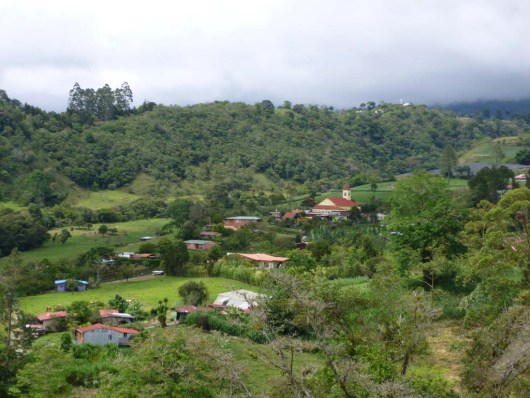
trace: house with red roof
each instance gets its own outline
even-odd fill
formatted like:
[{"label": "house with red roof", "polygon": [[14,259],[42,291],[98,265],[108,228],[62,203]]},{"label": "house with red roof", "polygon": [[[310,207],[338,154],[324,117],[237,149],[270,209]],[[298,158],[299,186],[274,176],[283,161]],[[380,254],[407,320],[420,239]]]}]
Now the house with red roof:
[{"label": "house with red roof", "polygon": [[250,261],[255,263],[260,268],[268,268],[270,269],[278,267],[290,259],[286,257],[279,257],[273,256],[266,254],[261,253],[251,254],[239,253],[239,256]]},{"label": "house with red roof", "polygon": [[125,346],[129,345],[129,340],[140,333],[136,330],[127,328],[116,327],[98,323],[96,324],[76,329],[75,334],[75,339],[78,344],[89,343],[96,345],[103,345],[112,344],[121,346]]},{"label": "house with red roof", "polygon": [[68,315],[66,311],[57,311],[55,312],[48,312],[37,315],[37,318],[41,324],[45,327],[45,329],[50,331],[54,331],[57,329],[55,323],[56,325],[56,321],[67,317],[67,314]]}]

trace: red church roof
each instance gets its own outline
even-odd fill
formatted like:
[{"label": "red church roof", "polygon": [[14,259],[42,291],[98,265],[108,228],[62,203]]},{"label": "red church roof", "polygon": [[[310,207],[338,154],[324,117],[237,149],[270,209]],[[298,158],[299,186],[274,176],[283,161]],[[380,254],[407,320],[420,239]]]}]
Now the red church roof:
[{"label": "red church roof", "polygon": [[353,201],[349,199],[336,197],[328,197],[329,200],[333,202],[336,206],[346,206],[350,207],[357,206],[357,204]]}]

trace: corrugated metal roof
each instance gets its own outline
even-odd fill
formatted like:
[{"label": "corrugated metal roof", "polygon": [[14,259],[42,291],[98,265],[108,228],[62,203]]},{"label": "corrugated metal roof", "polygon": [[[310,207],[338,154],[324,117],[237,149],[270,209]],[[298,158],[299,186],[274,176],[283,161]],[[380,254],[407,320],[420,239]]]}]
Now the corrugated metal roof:
[{"label": "corrugated metal roof", "polygon": [[121,333],[133,334],[137,334],[139,333],[137,330],[125,328],[115,327],[98,323],[92,325],[76,329],[76,331],[83,333],[100,329],[112,330]]},{"label": "corrugated metal roof", "polygon": [[261,253],[251,254],[240,253],[239,255],[242,257],[252,260],[256,261],[277,262],[284,262],[288,260],[289,260],[289,258],[283,257],[277,257],[266,254]]},{"label": "corrugated metal roof", "polygon": [[58,311],[56,312],[48,312],[37,315],[37,317],[41,322],[43,321],[50,320],[56,318],[68,317],[66,316],[68,315],[66,311]]}]

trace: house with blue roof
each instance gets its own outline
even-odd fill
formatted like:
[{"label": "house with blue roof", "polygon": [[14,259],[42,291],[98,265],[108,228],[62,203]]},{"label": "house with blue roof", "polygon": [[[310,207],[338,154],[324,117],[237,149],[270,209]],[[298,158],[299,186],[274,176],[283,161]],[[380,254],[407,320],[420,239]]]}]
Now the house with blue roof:
[{"label": "house with blue roof", "polygon": [[[63,292],[67,291],[67,286],[69,279],[64,279],[62,280],[56,280],[54,281],[56,288],[57,292]],[[74,280],[75,283],[76,281],[76,285],[75,290],[80,291],[85,291],[88,287],[88,282],[83,280]]]}]

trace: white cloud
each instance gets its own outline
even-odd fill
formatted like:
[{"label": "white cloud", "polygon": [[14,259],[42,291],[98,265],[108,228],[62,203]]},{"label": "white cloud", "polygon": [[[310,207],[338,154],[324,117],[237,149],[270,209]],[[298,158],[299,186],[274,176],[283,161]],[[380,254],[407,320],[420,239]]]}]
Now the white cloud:
[{"label": "white cloud", "polygon": [[84,2],[56,1],[0,0],[0,86],[12,97],[47,109],[64,110],[70,87],[77,81],[84,87],[100,87],[107,83],[116,88],[125,80],[132,86],[137,105],[145,99],[168,104],[182,104],[219,100],[255,102],[267,98],[279,103],[286,99],[296,102],[326,104],[344,108],[368,100],[395,102],[402,98],[418,103],[486,98],[517,98],[527,96],[530,88],[530,56],[526,43],[529,31],[530,3],[516,0],[428,1],[329,1],[203,0],[191,2],[179,1],[99,1]]}]

